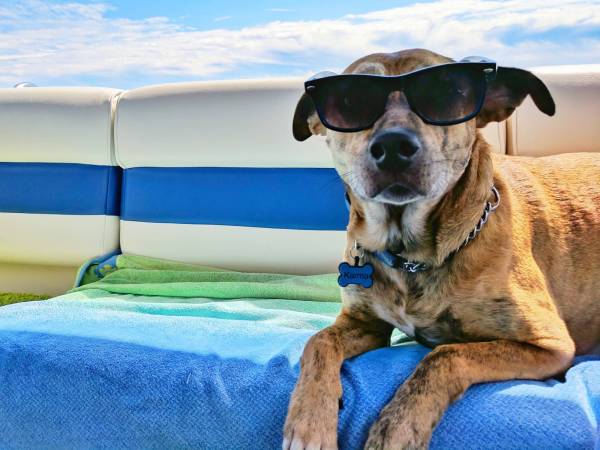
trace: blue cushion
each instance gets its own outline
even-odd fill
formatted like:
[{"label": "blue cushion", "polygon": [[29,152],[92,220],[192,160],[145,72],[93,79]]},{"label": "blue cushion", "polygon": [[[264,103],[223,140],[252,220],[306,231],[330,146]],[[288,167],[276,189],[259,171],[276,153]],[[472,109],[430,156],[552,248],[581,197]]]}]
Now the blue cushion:
[{"label": "blue cushion", "polygon": [[[137,298],[100,295],[101,291],[87,291],[89,298],[80,298],[81,294],[70,294],[67,298],[0,307],[0,449],[53,448],[134,448],[279,449],[289,397],[299,372],[298,362],[304,343],[316,329],[332,321],[338,304],[315,303],[313,314],[290,304],[284,321],[278,319],[276,305],[258,300],[205,303],[199,300],[160,300],[150,305]],[[599,442],[597,416],[600,411],[600,357],[579,358],[564,380],[514,381],[476,385],[448,411],[433,435],[432,449],[555,449],[592,448]],[[344,407],[340,414],[339,439],[340,449],[358,449],[363,445],[368,429],[382,408],[428,350],[414,343],[370,352],[346,362],[342,369]],[[239,320],[239,309],[263,315],[266,320]]]},{"label": "blue cushion", "polygon": [[0,212],[19,213],[82,215],[119,215],[120,205],[121,169],[117,167],[81,164],[61,163],[18,163],[0,162]]},{"label": "blue cushion", "polygon": [[320,168],[235,168],[215,167],[181,168],[145,167],[124,170],[122,220],[167,223],[219,225],[312,230],[345,230],[348,216],[344,201],[344,187],[336,172],[332,169]]}]

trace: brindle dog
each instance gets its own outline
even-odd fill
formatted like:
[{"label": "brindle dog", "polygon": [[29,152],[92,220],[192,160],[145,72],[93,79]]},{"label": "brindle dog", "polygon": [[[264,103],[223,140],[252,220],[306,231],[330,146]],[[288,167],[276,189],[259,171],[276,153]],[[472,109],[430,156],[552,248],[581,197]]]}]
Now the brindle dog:
[{"label": "brindle dog", "polygon": [[[293,123],[294,136],[301,141],[313,134],[325,135],[338,172],[344,180],[352,202],[347,235],[346,261],[352,263],[352,246],[356,240],[367,250],[364,258],[374,266],[374,284],[369,290],[353,285],[342,289],[343,310],[333,325],[317,333],[308,342],[301,360],[301,373],[291,399],[284,432],[284,449],[337,449],[338,401],[342,394],[340,371],[343,360],[390,344],[390,334],[395,326],[433,349],[400,388],[372,426],[365,447],[371,449],[427,448],[433,430],[449,405],[475,383],[515,379],[546,379],[568,370],[575,355],[590,352],[600,340],[600,154],[573,154],[540,158],[495,156],[477,129],[492,121],[504,121],[529,94],[541,112],[554,114],[554,101],[541,80],[525,70],[512,70],[510,76],[499,76],[489,85],[484,106],[475,119],[453,126],[426,125],[409,107],[403,92],[390,93],[385,112],[370,130],[352,133],[331,132],[322,125],[307,94],[299,100]],[[416,133],[421,146],[409,169],[386,173],[375,166],[368,145],[377,134],[397,127]],[[373,54],[355,61],[344,73],[400,74],[453,60],[426,50],[410,50],[387,54]],[[373,257],[372,252],[386,249],[432,266],[431,270],[412,274],[393,269]],[[502,202],[477,237],[454,254],[481,217],[485,202],[495,202],[491,186],[498,188]],[[403,192],[372,198],[381,185],[396,182],[412,188],[410,199]]]}]

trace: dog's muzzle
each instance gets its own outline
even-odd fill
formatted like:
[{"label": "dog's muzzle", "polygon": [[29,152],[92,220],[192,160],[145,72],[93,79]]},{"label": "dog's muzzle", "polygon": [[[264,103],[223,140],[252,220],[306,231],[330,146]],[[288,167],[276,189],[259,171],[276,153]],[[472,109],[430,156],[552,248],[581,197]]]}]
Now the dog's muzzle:
[{"label": "dog's muzzle", "polygon": [[410,130],[400,127],[394,127],[377,132],[369,143],[366,156],[370,160],[372,169],[370,176],[370,183],[366,193],[372,198],[376,198],[380,201],[396,203],[403,203],[421,194],[416,187],[413,176],[409,173],[417,158],[421,149],[421,144],[416,134]]},{"label": "dog's muzzle", "polygon": [[381,171],[399,172],[404,170],[410,166],[421,147],[420,143],[416,135],[409,130],[399,127],[395,127],[376,133],[374,137],[370,140],[368,151],[376,167]]}]

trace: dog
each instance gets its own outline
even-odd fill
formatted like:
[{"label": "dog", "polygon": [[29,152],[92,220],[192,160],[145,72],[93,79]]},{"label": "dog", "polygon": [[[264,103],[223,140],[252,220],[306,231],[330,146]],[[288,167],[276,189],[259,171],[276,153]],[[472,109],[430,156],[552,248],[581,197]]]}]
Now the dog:
[{"label": "dog", "polygon": [[[388,345],[395,327],[432,349],[398,390],[371,427],[364,448],[371,449],[428,448],[432,432],[447,408],[473,384],[516,379],[542,380],[561,374],[571,366],[574,356],[591,352],[600,341],[600,154],[569,154],[537,158],[494,155],[478,129],[493,121],[504,121],[529,94],[540,111],[551,116],[556,109],[551,94],[541,80],[526,70],[499,67],[487,82],[482,103],[475,116],[450,125],[431,124],[431,117],[451,119],[462,112],[444,111],[442,102],[433,110],[418,82],[409,81],[418,77],[440,92],[429,100],[459,98],[466,105],[469,90],[463,87],[439,88],[426,70],[438,66],[455,67],[454,60],[426,50],[416,49],[393,53],[368,55],[352,63],[343,73],[366,75],[332,80],[320,97],[311,97],[308,90],[299,100],[293,120],[293,134],[300,142],[313,135],[324,135],[336,168],[345,185],[350,206],[345,262],[350,265],[369,264],[373,267],[373,284],[369,288],[351,284],[342,288],[342,310],[333,325],[310,337],[301,359],[301,372],[291,398],[284,430],[283,449],[337,449],[337,419],[341,395],[340,368],[345,359]],[[356,83],[342,102],[327,93],[333,89],[344,89],[339,83],[348,79]],[[371,82],[404,74],[408,76],[395,87],[372,87]],[[365,107],[351,109],[357,95]],[[384,99],[376,113],[368,111]],[[360,98],[360,89],[369,89],[369,94]],[[433,77],[442,80],[443,69]],[[323,118],[319,106],[330,116]]]}]

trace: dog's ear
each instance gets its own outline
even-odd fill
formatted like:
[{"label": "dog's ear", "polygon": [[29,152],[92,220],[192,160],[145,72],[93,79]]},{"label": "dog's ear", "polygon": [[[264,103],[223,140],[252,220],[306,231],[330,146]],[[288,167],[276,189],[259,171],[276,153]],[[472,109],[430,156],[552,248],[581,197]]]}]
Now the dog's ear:
[{"label": "dog's ear", "polygon": [[314,134],[325,135],[326,131],[317,114],[312,100],[305,92],[300,99],[296,107],[293,120],[293,134],[295,139],[299,141],[304,141]]},{"label": "dog's ear", "polygon": [[550,116],[554,115],[555,111],[555,103],[548,89],[540,79],[530,72],[522,69],[502,67],[498,67],[496,78],[488,85],[486,96],[483,107],[477,117],[477,127],[483,127],[492,121],[500,122],[509,117],[528,95],[530,95],[537,108],[544,113]]}]

